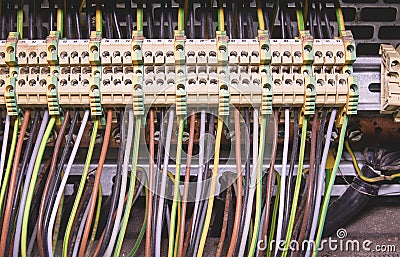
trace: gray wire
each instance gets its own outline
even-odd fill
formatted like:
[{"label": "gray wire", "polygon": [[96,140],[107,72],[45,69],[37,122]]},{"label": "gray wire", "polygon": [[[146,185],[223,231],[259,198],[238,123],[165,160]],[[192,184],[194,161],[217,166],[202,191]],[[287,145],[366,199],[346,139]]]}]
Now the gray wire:
[{"label": "gray wire", "polygon": [[[88,214],[90,208],[90,204],[87,204],[87,206],[84,213],[78,230],[73,250],[72,257],[76,257],[78,253],[79,248],[83,233],[83,231],[85,227]],[[97,197],[97,194],[96,196],[92,195],[91,197]]]},{"label": "gray wire", "polygon": [[124,200],[126,192],[127,185],[128,179],[128,168],[133,139],[134,123],[134,118],[133,111],[131,108],[128,112],[128,131],[126,145],[122,170],[122,178],[119,198],[116,217],[113,228],[109,243],[105,252],[103,256],[111,256],[114,248],[115,242],[117,238],[119,231],[119,225],[121,220],[124,207]]},{"label": "gray wire", "polygon": [[158,205],[158,210],[156,223],[155,252],[155,257],[160,257],[161,253],[161,237],[162,227],[163,209],[165,198],[164,200],[165,195],[167,175],[170,149],[172,133],[174,114],[174,110],[170,110],[169,115],[167,132],[166,137],[165,151],[164,156],[163,171],[161,175],[161,179],[160,198]]},{"label": "gray wire", "polygon": [[44,113],[40,128],[37,136],[34,148],[31,155],[31,159],[28,166],[26,174],[25,181],[22,193],[19,207],[19,211],[16,224],[15,235],[13,249],[13,257],[18,257],[19,255],[20,237],[22,228],[23,212],[29,188],[29,182],[32,176],[34,166],[39,149],[49,118],[49,114],[47,110]]},{"label": "gray wire", "polygon": [[55,221],[61,199],[63,193],[73,164],[80,144],[86,125],[89,117],[90,111],[86,110],[84,114],[78,134],[76,139],[66,168],[61,182],[59,188],[50,218],[49,223],[47,235],[47,241],[48,253],[50,257],[54,256],[53,255],[53,245],[52,238],[54,226]]},{"label": "gray wire", "polygon": [[7,151],[7,147],[9,134],[10,122],[10,118],[8,114],[9,113],[6,113],[5,122],[5,126],[3,136],[2,148],[1,152],[0,163],[0,186],[1,186],[4,169],[5,160],[6,158],[5,156]]},{"label": "gray wire", "polygon": [[37,234],[38,226],[38,222],[37,220],[29,242],[27,250],[27,256],[30,257],[35,243]]},{"label": "gray wire", "polygon": [[[331,139],[332,131],[333,128],[337,110],[333,109],[331,114],[327,131],[325,143],[320,169],[321,174],[319,174],[318,178],[318,182],[316,190],[315,209],[313,214],[312,223],[311,229],[310,232],[309,240],[314,240],[315,235],[318,222],[318,220],[322,195],[324,189],[325,173],[325,169],[329,151]],[[305,255],[307,257],[311,256],[312,250],[313,249],[307,249],[307,251]]]},{"label": "gray wire", "polygon": [[257,170],[258,150],[259,132],[258,134],[259,129],[258,118],[258,110],[254,109],[253,126],[253,165],[250,184],[249,194],[249,198],[248,203],[246,207],[246,216],[242,238],[240,244],[239,252],[238,256],[240,257],[244,256],[244,254],[246,247],[246,242],[247,242],[250,225],[250,222],[253,204],[255,189],[256,191],[256,182],[257,184],[256,178],[257,178],[256,174]]},{"label": "gray wire", "polygon": [[[289,141],[290,133],[289,135],[290,125],[290,114],[289,109],[285,109],[285,124],[284,145],[283,152],[282,167],[281,178],[280,195],[278,218],[276,237],[276,244],[279,244],[282,236],[282,229],[284,213],[284,209],[286,184],[286,180],[287,174],[286,175],[289,146]],[[275,257],[278,252],[278,247],[276,247],[275,252]]]},{"label": "gray wire", "polygon": [[193,217],[191,234],[190,238],[192,238],[196,221],[199,205],[202,192],[202,186],[204,163],[204,151],[205,137],[206,115],[205,110],[202,110],[201,113],[200,129],[199,148],[199,162],[197,179],[196,190],[196,195],[194,208],[193,213]]}]

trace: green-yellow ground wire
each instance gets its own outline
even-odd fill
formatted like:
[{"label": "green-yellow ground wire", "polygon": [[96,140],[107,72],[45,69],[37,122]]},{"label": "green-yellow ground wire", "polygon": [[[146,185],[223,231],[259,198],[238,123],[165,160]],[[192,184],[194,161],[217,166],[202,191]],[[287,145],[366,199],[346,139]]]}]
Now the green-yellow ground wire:
[{"label": "green-yellow ground wire", "polygon": [[143,6],[142,4],[138,4],[137,13],[137,30],[139,31],[143,31]]},{"label": "green-yellow ground wire", "polygon": [[[24,12],[23,14],[23,9],[22,7],[18,9],[17,14],[17,31],[19,32],[20,36],[20,38],[23,38],[23,26],[24,18],[23,20]],[[22,5],[23,7],[23,2]]]},{"label": "green-yellow ground wire", "polygon": [[295,187],[292,204],[287,233],[285,242],[285,246],[283,252],[283,257],[287,257],[288,249],[292,235],[297,208],[299,195],[300,191],[301,181],[303,170],[303,163],[304,159],[305,149],[307,130],[307,118],[303,115],[303,120],[301,138],[299,157],[298,172],[297,174]]},{"label": "green-yellow ground wire", "polygon": [[63,193],[60,204],[58,208],[55,224],[55,226],[52,243],[53,247],[52,251],[53,251],[54,254],[57,248],[58,237],[61,225],[62,215],[62,213],[64,209],[64,202],[65,194]]},{"label": "green-yellow ground wire", "polygon": [[180,4],[178,11],[178,30],[183,31],[185,28],[185,13],[184,6],[181,6]]},{"label": "green-yellow ground wire", "polygon": [[18,136],[19,124],[19,117],[15,118],[14,126],[12,140],[12,141],[10,149],[9,156],[7,163],[6,170],[4,176],[2,183],[0,197],[0,214],[1,214],[3,210],[2,209],[3,203],[5,196],[12,167],[15,151]]},{"label": "green-yellow ground wire", "polygon": [[339,30],[339,34],[340,36],[340,31],[341,31],[345,30],[345,26],[343,13],[341,8],[338,2],[338,5],[336,9],[336,16]]},{"label": "green-yellow ground wire", "polygon": [[132,173],[130,178],[127,203],[126,204],[123,218],[122,223],[117,242],[115,247],[114,256],[119,256],[128,223],[133,200],[136,180],[137,168],[138,156],[140,141],[140,134],[141,122],[142,120],[140,116],[136,119],[135,130],[132,161]]},{"label": "green-yellow ground wire", "polygon": [[301,31],[305,30],[304,20],[303,11],[299,5],[297,9],[296,7],[296,14],[298,23],[298,27],[299,31]]},{"label": "green-yellow ground wire", "polygon": [[224,31],[225,29],[224,22],[225,24],[224,19],[224,13],[223,4],[221,0],[219,1],[218,16],[218,30],[220,31]]},{"label": "green-yellow ground wire", "polygon": [[267,116],[262,114],[262,119],[260,132],[259,151],[258,161],[257,168],[258,169],[256,183],[256,206],[254,220],[254,227],[251,238],[251,243],[249,248],[249,252],[248,256],[251,257],[255,255],[260,227],[262,208],[262,178],[263,164],[265,144],[266,131],[267,121]]},{"label": "green-yellow ground wire", "polygon": [[178,243],[179,239],[175,237],[175,232],[176,220],[178,201],[178,196],[180,193],[179,189],[180,173],[181,161],[182,145],[183,137],[184,123],[184,119],[181,117],[179,117],[178,132],[177,144],[176,157],[176,166],[174,184],[174,193],[173,202],[171,210],[170,228],[169,235],[168,256],[172,257],[173,255],[174,257],[175,243],[175,238]]},{"label": "green-yellow ground wire", "polygon": [[50,119],[41,142],[35,163],[33,171],[31,180],[29,186],[27,198],[26,203],[24,208],[21,235],[21,256],[26,257],[27,255],[28,224],[30,212],[30,208],[32,203],[32,199],[34,194],[34,190],[36,185],[38,174],[41,164],[43,155],[46,147],[47,142],[53,129],[56,119],[53,115]]},{"label": "green-yellow ground wire", "polygon": [[100,183],[98,193],[97,206],[95,218],[93,226],[92,233],[90,239],[90,241],[86,250],[85,256],[89,256],[94,242],[97,231],[99,221],[100,217],[102,202],[102,188]]},{"label": "green-yellow ground wire", "polygon": [[327,189],[323,199],[323,204],[322,204],[320,212],[318,228],[316,237],[315,242],[314,250],[312,256],[315,257],[317,256],[319,248],[321,241],[326,215],[330,199],[336,176],[339,166],[341,160],[346,133],[346,129],[348,124],[348,118],[347,114],[344,114],[344,119],[343,124],[340,135],[337,154],[335,160],[334,166],[329,178],[329,181],[327,185]]},{"label": "green-yellow ground wire", "polygon": [[[277,193],[275,198],[273,210],[271,225],[270,234],[269,233],[268,244],[263,247],[267,247],[267,257],[270,257],[273,251],[272,250],[274,249],[271,249],[271,243],[273,239],[275,233],[277,217],[279,205],[280,198],[280,194],[278,193]],[[280,192],[280,176],[278,172],[276,172],[276,176],[277,182],[276,192]],[[264,239],[265,238],[261,239],[264,240]]]},{"label": "green-yellow ground wire", "polygon": [[60,34],[60,38],[63,38],[64,24],[64,10],[63,12],[62,8],[58,7],[57,14],[57,30],[58,30]]},{"label": "green-yellow ground wire", "polygon": [[88,174],[89,167],[90,165],[93,152],[94,146],[96,140],[97,132],[99,124],[99,119],[95,119],[93,125],[92,133],[91,135],[90,142],[82,175],[75,199],[65,232],[63,243],[63,247],[62,256],[66,257],[68,254],[68,247],[69,239],[73,224],[81,198],[87,178]]},{"label": "green-yellow ground wire", "polygon": [[206,241],[211,219],[213,206],[214,202],[214,196],[216,188],[216,184],[218,173],[219,160],[220,152],[220,146],[222,134],[223,124],[223,120],[220,118],[218,118],[218,122],[217,129],[215,145],[214,164],[211,181],[209,194],[209,198],[207,206],[207,210],[205,219],[198,248],[197,257],[202,257]]},{"label": "green-yellow ground wire", "polygon": [[265,30],[265,23],[263,14],[263,10],[261,5],[260,0],[258,0],[256,1],[257,9],[257,16],[259,25],[259,29],[261,30]]}]

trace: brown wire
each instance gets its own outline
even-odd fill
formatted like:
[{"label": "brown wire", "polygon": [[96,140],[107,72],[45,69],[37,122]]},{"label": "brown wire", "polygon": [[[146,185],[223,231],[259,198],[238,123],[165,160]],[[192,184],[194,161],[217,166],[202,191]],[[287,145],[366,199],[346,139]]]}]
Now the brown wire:
[{"label": "brown wire", "polygon": [[237,184],[236,197],[236,204],[233,229],[231,241],[229,247],[227,257],[232,257],[233,256],[236,244],[239,234],[240,220],[241,216],[242,202],[242,178],[241,155],[241,146],[240,123],[240,113],[239,109],[235,108],[234,113],[234,117],[235,139],[235,143],[236,171],[237,175],[236,180]]},{"label": "brown wire", "polygon": [[[266,196],[265,209],[266,209],[263,226],[262,229],[262,234],[261,236],[262,240],[264,246],[266,242],[264,242],[268,231],[270,214],[271,214],[271,204],[273,189],[273,185],[275,181],[275,174],[274,167],[277,153],[278,139],[279,114],[278,110],[274,110],[274,138],[272,151],[269,170],[268,174],[267,183]],[[264,251],[260,250],[258,257],[259,256],[263,256],[264,252]],[[262,247],[259,249],[264,249],[266,247]]]},{"label": "brown wire", "polygon": [[224,244],[227,231],[228,217],[229,219],[230,202],[232,197],[232,193],[231,191],[232,186],[230,185],[227,190],[226,195],[226,199],[224,209],[223,221],[220,238],[216,253],[216,257],[221,257],[222,252]]},{"label": "brown wire", "polygon": [[30,115],[30,111],[29,109],[25,111],[24,118],[21,128],[16,147],[14,159],[13,163],[11,176],[9,185],[8,196],[6,203],[2,228],[0,248],[0,256],[4,256],[4,251],[6,247],[6,241],[8,230],[9,225],[14,222],[9,220],[11,215],[13,199],[15,194],[14,190],[15,190],[18,171],[19,166],[19,162],[22,150],[25,135],[29,121]]},{"label": "brown wire", "polygon": [[[315,163],[316,145],[318,130],[318,114],[315,114],[314,117],[312,125],[311,143],[310,156],[310,165],[308,175],[308,181],[307,200],[305,205],[305,209],[301,229],[299,234],[298,241],[301,245],[305,237],[308,222],[311,209],[313,194],[313,189],[315,174],[314,169],[315,171]],[[295,257],[299,256],[300,252],[298,248],[294,253],[294,257]]]},{"label": "brown wire", "polygon": [[155,127],[154,110],[150,109],[149,117],[150,121],[149,124],[150,129],[149,142],[149,179],[148,177],[149,183],[148,206],[148,213],[146,218],[147,220],[146,233],[145,256],[147,257],[151,257],[152,253],[151,249],[151,240],[152,222],[153,208],[152,210],[153,200],[153,191],[152,193],[153,187],[154,165],[155,140],[154,137],[155,131]]},{"label": "brown wire", "polygon": [[37,237],[39,253],[41,257],[45,256],[44,252],[44,248],[42,235],[43,229],[43,220],[48,198],[47,196],[54,176],[54,172],[56,168],[57,164],[58,153],[61,147],[61,144],[64,138],[64,134],[69,120],[70,111],[68,109],[65,113],[64,120],[61,126],[54,148],[53,155],[51,161],[50,168],[42,195],[39,211],[38,218],[38,224]]},{"label": "brown wire", "polygon": [[191,166],[192,157],[194,140],[195,128],[195,122],[196,116],[194,112],[192,110],[190,122],[189,137],[187,156],[186,165],[186,169],[184,181],[184,190],[182,200],[181,220],[180,229],[178,249],[178,257],[183,257],[184,243],[185,236],[184,235],[185,230],[187,202],[189,187],[190,172]]},{"label": "brown wire", "polygon": [[112,120],[112,110],[110,109],[107,111],[106,126],[102,148],[95,177],[95,179],[89,204],[90,204],[88,215],[84,231],[82,238],[78,256],[84,256],[89,235],[92,226],[93,216],[95,211],[98,192],[101,177],[104,164],[106,157],[111,134]]},{"label": "brown wire", "polygon": [[189,223],[188,230],[186,234],[184,245],[183,252],[183,256],[186,256],[187,250],[189,246],[191,233],[192,233],[192,229],[194,218],[194,213],[193,213]]}]

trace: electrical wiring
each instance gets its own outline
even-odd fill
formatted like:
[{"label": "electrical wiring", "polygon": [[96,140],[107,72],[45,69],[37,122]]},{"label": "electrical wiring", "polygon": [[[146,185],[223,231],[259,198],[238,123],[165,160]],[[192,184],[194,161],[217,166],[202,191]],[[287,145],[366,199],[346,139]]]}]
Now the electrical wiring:
[{"label": "electrical wiring", "polygon": [[3,178],[4,166],[6,157],[8,141],[10,125],[10,116],[6,112],[4,130],[3,135],[2,146],[0,160],[0,182],[2,185]]},{"label": "electrical wiring", "polygon": [[140,141],[140,137],[141,121],[142,117],[136,117],[135,132],[134,141],[133,145],[132,168],[132,173],[130,177],[129,187],[128,192],[128,198],[123,218],[121,227],[119,233],[118,239],[115,248],[114,256],[117,257],[119,256],[123,241],[127,227],[131,209],[133,202],[135,183],[136,178],[137,174],[137,167],[139,148]]},{"label": "electrical wiring", "polygon": [[127,0],[125,1],[126,17],[126,24],[127,38],[131,38],[132,37],[133,27],[133,20],[131,10],[132,10],[131,5],[131,0]]},{"label": "electrical wiring", "polygon": [[331,173],[324,196],[322,206],[321,206],[319,222],[315,242],[315,247],[312,255],[313,257],[317,256],[322,235],[324,225],[327,211],[332,190],[335,181],[336,175],[339,165],[341,159],[347,126],[348,122],[348,117],[345,113],[343,118],[344,118],[339,140],[337,155],[336,156],[334,166]]},{"label": "electrical wiring", "polygon": [[203,253],[208,232],[210,224],[212,211],[214,202],[214,197],[216,186],[216,182],[218,174],[218,170],[220,150],[220,146],[222,134],[223,120],[220,118],[218,118],[217,125],[217,131],[215,145],[214,164],[209,193],[209,197],[208,202],[206,215],[203,227],[201,236],[197,253],[197,256],[200,257],[204,254]]},{"label": "electrical wiring", "polygon": [[292,203],[291,213],[290,214],[287,232],[286,234],[285,247],[284,251],[282,256],[284,257],[288,254],[287,248],[291,239],[295,217],[296,215],[296,210],[298,202],[299,195],[301,183],[302,174],[303,170],[303,163],[305,151],[306,138],[307,130],[307,118],[303,115],[302,128],[301,136],[300,149],[299,156],[298,169],[296,181],[294,191]]},{"label": "electrical wiring", "polygon": [[[274,170],[278,144],[278,139],[279,119],[279,115],[278,110],[274,110],[274,127],[273,138],[274,136],[271,157],[270,164],[267,181],[266,191],[265,212],[265,216],[263,220],[263,224],[261,232],[261,240],[264,240],[266,238],[269,227],[269,222],[271,214],[271,206],[273,190],[273,186],[275,183],[275,170]],[[263,251],[260,251],[260,255],[256,254],[259,256],[263,255]],[[264,246],[265,248],[265,241]]]},{"label": "electrical wiring", "polygon": [[96,6],[95,19],[95,25],[96,31],[103,31],[103,13],[102,15],[101,5],[97,2]]},{"label": "electrical wiring", "polygon": [[84,131],[89,117],[90,111],[86,110],[84,114],[78,134],[75,140],[74,146],[67,164],[61,183],[60,183],[56,198],[54,203],[49,222],[47,235],[47,239],[48,253],[50,257],[54,256],[53,255],[52,235],[53,235],[54,224],[59,204],[65,188],[71,169],[72,165],[74,162]]},{"label": "electrical wiring", "polygon": [[[226,193],[226,198],[224,208],[223,221],[222,225],[220,238],[215,256],[217,257],[221,257],[224,244],[227,230],[227,226],[229,213],[230,203],[232,196],[232,186],[230,185],[227,190]],[[230,182],[227,183],[230,184]]]},{"label": "electrical wiring", "polygon": [[[244,120],[245,118],[245,125],[246,129],[245,138],[245,151],[246,155],[245,170],[245,180],[243,198],[243,205],[240,221],[238,238],[237,239],[237,243],[241,240],[244,228],[245,218],[246,212],[246,208],[248,204],[249,192],[250,184],[249,186],[250,176],[250,139],[250,112],[248,108],[247,107],[244,111],[245,115]],[[233,256],[233,253],[238,252],[240,244],[236,243],[235,246],[234,252],[230,252]]]},{"label": "electrical wiring", "polygon": [[[79,111],[75,111],[74,116],[70,125],[62,155],[58,164],[57,170],[55,174],[54,182],[51,186],[49,192],[48,208],[45,209],[44,219],[44,223],[43,237],[46,242],[44,244],[46,248],[44,249],[45,255],[48,255],[48,250],[49,248],[47,244],[48,230],[48,226],[52,208],[50,208],[53,204],[55,200],[57,191],[57,185],[59,185],[62,176],[64,165],[66,161],[73,135],[74,131],[79,115]],[[58,207],[61,212],[63,204]]]},{"label": "electrical wiring", "polygon": [[260,30],[265,30],[265,24],[263,10],[261,5],[260,0],[258,0],[256,1],[257,9],[257,15],[259,27]]},{"label": "electrical wiring", "polygon": [[28,220],[34,192],[34,188],[37,180],[38,171],[39,171],[42,159],[46,145],[56,120],[56,116],[52,116],[49,121],[48,125],[47,125],[45,133],[41,142],[37,157],[35,163],[30,182],[28,192],[26,203],[24,208],[22,224],[21,237],[21,253],[22,257],[26,257],[27,253],[27,241],[26,243],[28,228]]},{"label": "electrical wiring", "polygon": [[[100,248],[94,256],[100,255],[101,256],[103,255],[107,247],[107,243],[109,242],[115,223],[113,221],[113,214],[116,207],[119,202],[120,196],[121,191],[120,191],[122,180],[122,176],[121,174],[122,170],[126,168],[124,165],[128,165],[125,162],[125,155],[130,156],[124,152],[128,150],[126,143],[132,141],[133,123],[132,116],[128,110],[128,126],[132,132],[129,133],[129,141],[127,141],[125,115],[125,111],[120,109],[120,145],[118,153],[118,159],[115,178],[115,181],[111,198],[111,204],[109,209],[106,223],[104,231],[104,235],[103,240],[99,241]],[[132,144],[130,142],[129,150]]]},{"label": "electrical wiring", "polygon": [[[18,172],[18,177],[15,192],[21,192],[21,188],[23,181],[22,181],[26,174],[28,164],[28,160],[32,153],[34,140],[37,134],[37,129],[39,121],[40,111],[35,109],[35,112],[32,125],[31,126],[25,150],[20,169],[20,172]],[[18,214],[18,208],[20,200],[21,194],[16,194],[16,197],[14,197],[12,205],[12,209],[10,219],[11,221],[15,222]],[[12,247],[12,243],[14,235],[15,226],[10,226],[7,233],[6,242],[6,247],[4,251],[6,253],[8,253]]]},{"label": "electrical wiring", "polygon": [[192,158],[194,141],[195,126],[195,122],[196,116],[194,111],[192,111],[190,118],[189,138],[187,154],[186,167],[184,182],[184,187],[182,201],[182,210],[180,227],[179,236],[179,244],[177,256],[180,257],[184,256],[183,248],[184,244],[185,235],[186,213],[187,205],[189,190],[189,183]]},{"label": "electrical wiring", "polygon": [[[178,229],[175,230],[175,226],[177,225],[176,220],[176,215],[177,209],[180,204],[177,199],[180,193],[179,191],[180,175],[181,157],[183,138],[184,121],[183,117],[178,116],[178,129],[177,144],[175,164],[176,169],[175,172],[174,186],[173,201],[171,211],[171,215],[169,235],[168,246],[168,256],[170,257],[174,256],[175,238],[175,233]],[[179,238],[176,239],[179,241]]]},{"label": "electrical wiring", "polygon": [[237,25],[238,34],[238,38],[240,39],[244,38],[244,25],[243,14],[243,10],[242,6],[237,6],[236,10],[237,14],[237,19],[238,27]]},{"label": "electrical wiring", "polygon": [[[272,18],[270,22],[271,22],[269,28],[270,26],[270,35],[272,35],[275,25],[276,17],[278,16],[280,4],[280,0],[276,0],[275,2],[274,0],[273,10],[273,14]],[[283,33],[282,35],[284,35]]]},{"label": "electrical wiring", "polygon": [[[275,232],[276,228],[276,224],[278,213],[279,203],[281,202],[280,199],[280,194],[276,194],[274,204],[272,216],[270,232],[267,243],[266,248],[267,253],[267,257],[270,257],[273,253],[272,245],[271,245]],[[277,171],[276,175],[277,177],[277,181],[276,192],[278,192],[280,191],[281,183],[280,185],[281,182],[279,173]]]},{"label": "electrical wiring", "polygon": [[79,225],[79,227],[75,241],[75,243],[72,254],[72,257],[76,257],[79,249],[79,242],[81,242],[83,233],[87,219],[89,211],[90,205],[88,204],[85,209],[82,219]]},{"label": "electrical wiring", "polygon": [[[16,223],[15,234],[13,249],[13,257],[19,256],[19,252],[21,237],[21,233],[23,217],[23,212],[25,204],[27,199],[29,187],[29,182],[31,179],[34,166],[37,155],[38,154],[41,142],[44,135],[47,123],[48,123],[49,115],[48,111],[45,111],[43,115],[41,124],[37,135],[35,144],[28,167],[25,178],[24,186],[22,191],[18,215]],[[6,123],[7,121],[7,115],[6,117]]]},{"label": "electrical wiring", "polygon": [[96,212],[91,235],[89,243],[87,249],[86,247],[86,252],[84,256],[88,256],[90,254],[92,247],[93,243],[94,243],[97,232],[98,225],[99,223],[101,210],[102,202],[102,194],[103,196],[102,189],[101,185],[100,183],[98,190],[98,195]]},{"label": "electrical wiring", "polygon": [[[115,8],[117,7],[113,6],[112,13],[111,12],[113,26],[112,27],[114,28],[118,39],[121,39],[122,37],[122,33],[118,19]],[[150,38],[152,38],[151,36]]]},{"label": "electrical wiring", "polygon": [[64,10],[58,6],[57,13],[57,22],[56,20],[57,26],[57,30],[58,30],[60,34],[60,38],[63,38],[64,34]]},{"label": "electrical wiring", "polygon": [[154,144],[155,125],[154,118],[154,109],[150,109],[149,114],[149,176],[148,174],[149,187],[148,191],[150,191],[148,198],[148,206],[146,209],[147,213],[147,217],[145,217],[147,225],[146,228],[145,257],[151,257],[152,253],[151,240],[152,225],[153,205],[153,197],[154,187],[153,183],[154,173],[154,153],[155,149]]},{"label": "electrical wiring", "polygon": [[[12,167],[11,176],[9,180],[7,199],[5,203],[4,213],[2,219],[2,227],[0,245],[0,256],[7,256],[10,254],[7,252],[5,252],[6,247],[6,243],[9,225],[13,223],[13,220],[10,220],[12,210],[13,198],[17,196],[18,192],[14,191],[16,190],[17,174],[19,170],[19,162],[22,151],[23,144],[25,135],[30,119],[30,111],[29,109],[25,111],[23,118],[24,119],[21,128],[18,138],[18,142],[16,144],[14,157]],[[7,184],[6,179],[7,175],[6,174],[4,183],[1,185],[5,188]],[[18,128],[18,121],[13,126]]]},{"label": "electrical wiring", "polygon": [[139,2],[137,7],[137,11],[136,15],[137,15],[136,21],[137,31],[143,31],[143,6],[141,2]]},{"label": "electrical wiring", "polygon": [[147,2],[146,5],[145,14],[147,26],[146,25],[147,31],[147,37],[150,38],[154,38],[154,34],[153,29],[154,25],[153,18],[152,9],[152,4],[151,2]]},{"label": "electrical wiring", "polygon": [[[280,190],[279,197],[280,199],[279,204],[278,219],[276,235],[276,241],[278,245],[281,242],[282,234],[282,229],[284,216],[285,206],[285,195],[286,187],[287,173],[286,175],[288,157],[289,147],[289,141],[290,137],[289,133],[290,125],[290,110],[286,107],[284,117],[285,121],[284,136],[284,141],[282,159],[282,167],[280,181]],[[276,255],[278,251],[278,247],[276,247],[275,254]]]},{"label": "electrical wiring", "polygon": [[79,252],[79,256],[83,256],[86,248],[87,242],[92,224],[93,216],[95,211],[96,203],[96,196],[97,196],[104,164],[106,157],[109,143],[111,134],[112,118],[112,111],[111,109],[107,111],[106,124],[102,148],[100,156],[98,163],[93,189],[91,194],[92,196],[90,200],[88,213],[85,228],[83,233],[80,247]]},{"label": "electrical wiring", "polygon": [[[253,203],[254,195],[256,188],[256,184],[260,182],[257,178],[258,178],[258,172],[259,166],[258,168],[259,152],[259,142],[261,142],[261,136],[259,140],[258,110],[255,109],[253,112],[253,157],[252,172],[250,178],[251,179],[250,184],[248,203]],[[249,234],[250,227],[252,227],[250,223],[252,214],[252,210],[253,208],[252,204],[247,204],[246,209],[244,228],[240,245],[238,256],[243,256],[245,251],[247,241]]]},{"label": "electrical wiring", "polygon": [[333,33],[330,22],[329,17],[327,13],[326,4],[324,3],[322,3],[321,13],[323,17],[325,24],[326,30],[328,37],[329,38],[333,38]]},{"label": "electrical wiring", "polygon": [[19,33],[21,38],[23,38],[23,32],[24,16],[23,9],[24,1],[22,1],[22,9],[20,5],[17,11],[17,30]]},{"label": "electrical wiring", "polygon": [[[309,240],[314,240],[318,222],[320,210],[320,206],[322,195],[324,191],[324,182],[325,178],[324,173],[328,156],[328,154],[330,147],[332,132],[334,124],[336,117],[337,110],[333,109],[331,113],[330,119],[328,125],[323,153],[321,160],[321,163],[319,169],[322,173],[318,174],[318,178],[316,191],[315,208],[312,220],[311,230],[310,231]],[[311,256],[312,250],[308,248],[305,256],[307,257]]]},{"label": "electrical wiring", "polygon": [[250,39],[254,38],[256,33],[254,31],[255,29],[253,23],[253,16],[251,12],[250,3],[249,1],[247,5],[247,7],[245,3],[246,16],[247,24],[248,36]]},{"label": "electrical wiring", "polygon": [[305,25],[304,20],[303,11],[302,9],[299,1],[296,1],[296,14],[298,25],[298,30],[301,31],[305,30]]},{"label": "electrical wiring", "polygon": [[[119,192],[119,196],[117,209],[117,213],[111,234],[108,240],[103,242],[107,244],[107,248],[105,249],[104,256],[111,256],[118,234],[119,226],[122,216],[124,205],[124,201],[123,201],[125,194],[127,186],[128,180],[128,171],[129,159],[132,145],[134,128],[134,118],[133,111],[131,108],[128,112],[128,125],[126,145],[124,153],[122,170],[122,174],[117,176],[122,176],[122,179],[120,183]],[[99,256],[103,256],[102,252],[100,252]],[[132,186],[130,185],[129,189]],[[135,136],[136,138],[136,133]]]},{"label": "electrical wiring", "polygon": [[[56,250],[58,240],[59,232],[61,228],[62,215],[63,213],[64,207],[65,193],[64,193],[61,200],[61,203],[58,208],[55,224],[55,228],[53,238],[53,252],[57,251]],[[46,242],[47,240],[47,233],[46,235]]]},{"label": "electrical wiring", "polygon": [[241,211],[243,207],[242,204],[242,175],[241,152],[241,139],[240,122],[239,117],[240,119],[240,112],[238,108],[234,108],[234,121],[235,143],[235,148],[236,170],[236,187],[237,185],[236,194],[236,205],[235,212],[233,229],[232,236],[228,251],[228,255],[233,254],[235,247],[239,234],[239,228],[241,220],[240,221],[241,215]]},{"label": "electrical wiring", "polygon": [[194,238],[194,234],[196,226],[196,221],[198,220],[200,200],[202,192],[203,171],[204,167],[204,157],[205,137],[206,117],[206,113],[204,109],[202,111],[201,109],[200,122],[199,146],[198,160],[199,160],[197,176],[196,190],[195,203],[194,203],[192,227],[190,235],[190,239]]},{"label": "electrical wiring", "polygon": [[165,198],[166,182],[169,158],[171,142],[173,122],[174,116],[174,110],[169,110],[168,124],[166,138],[164,157],[163,170],[161,176],[161,184],[159,193],[160,197],[158,204],[157,216],[156,223],[155,248],[154,257],[160,257],[161,253],[161,240],[162,224],[162,220],[164,212],[164,204]]},{"label": "electrical wiring", "polygon": [[18,134],[19,126],[19,122],[20,120],[18,116],[14,121],[12,139],[10,147],[10,151],[8,157],[6,168],[3,179],[1,187],[0,200],[0,213],[3,213],[3,203],[8,185],[9,180],[10,178],[13,161],[15,150],[17,143]]},{"label": "electrical wiring", "polygon": [[54,174],[57,164],[58,155],[62,142],[64,138],[65,131],[68,123],[70,114],[69,109],[65,113],[63,122],[59,132],[54,146],[53,155],[51,159],[51,163],[50,168],[44,189],[42,194],[42,198],[40,204],[38,218],[38,232],[37,236],[38,246],[39,253],[41,257],[45,256],[44,253],[46,247],[44,243],[45,240],[43,236],[44,224],[44,214],[45,210],[49,205],[47,200],[49,199],[48,194],[50,190],[50,186],[52,182],[53,182],[55,178]]},{"label": "electrical wiring", "polygon": [[[307,183],[308,181],[307,187],[308,187],[303,196],[306,199],[305,204],[305,208],[301,226],[299,235],[297,240],[301,245],[306,235],[306,231],[310,214],[313,213],[311,209],[313,204],[314,187],[315,171],[315,165],[317,141],[318,127],[318,113],[316,113],[313,118],[311,136],[310,148],[309,169]],[[296,249],[293,256],[299,256],[300,252],[300,249]],[[301,219],[301,217],[298,218]]]},{"label": "electrical wiring", "polygon": [[88,173],[88,170],[90,165],[93,152],[94,146],[96,140],[97,132],[99,124],[99,119],[95,119],[93,123],[93,127],[92,131],[88,150],[80,182],[72,209],[65,232],[63,246],[63,250],[62,252],[63,256],[67,256],[68,252],[68,243],[73,223],[75,219],[78,207],[84,188]]},{"label": "electrical wiring", "polygon": [[160,38],[163,39],[165,38],[165,13],[164,8],[165,10],[165,5],[163,2],[161,5],[160,22]]}]

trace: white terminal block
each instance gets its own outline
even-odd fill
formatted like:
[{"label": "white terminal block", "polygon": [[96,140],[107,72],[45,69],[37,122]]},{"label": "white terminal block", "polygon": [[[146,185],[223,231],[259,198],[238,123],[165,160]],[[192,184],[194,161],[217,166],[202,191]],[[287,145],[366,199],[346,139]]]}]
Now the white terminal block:
[{"label": "white terminal block", "polygon": [[58,50],[60,70],[58,89],[59,102],[60,106],[71,105],[78,107],[89,107],[89,80],[91,73],[91,67],[89,61],[89,40],[59,40],[58,46]]},{"label": "white terminal block", "polygon": [[18,72],[16,80],[17,103],[21,106],[26,106],[39,107],[47,104],[47,84],[46,79],[50,72],[50,68],[47,61],[46,40],[18,40],[16,55],[18,59]]},{"label": "white terminal block", "polygon": [[380,52],[382,58],[381,67],[381,113],[386,114],[394,114],[395,118],[395,121],[400,122],[400,112],[399,114],[400,106],[400,48],[395,49],[392,45],[381,45]]}]

